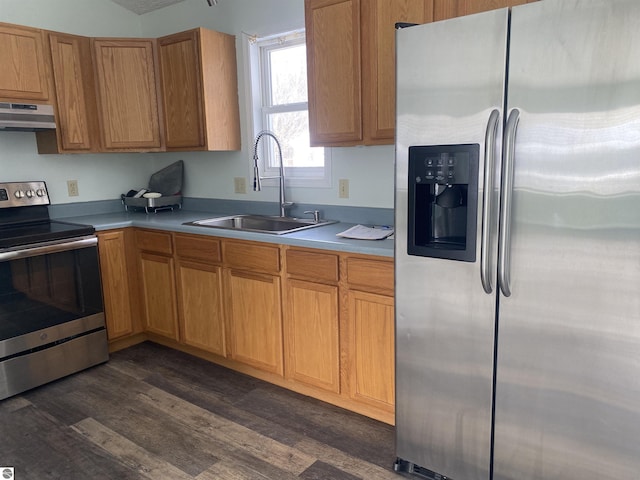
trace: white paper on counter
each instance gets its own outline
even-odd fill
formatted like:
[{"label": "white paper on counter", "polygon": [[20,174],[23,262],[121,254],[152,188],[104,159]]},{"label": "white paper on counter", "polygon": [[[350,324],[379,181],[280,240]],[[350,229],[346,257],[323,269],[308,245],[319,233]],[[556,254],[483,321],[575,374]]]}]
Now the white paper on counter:
[{"label": "white paper on counter", "polygon": [[355,239],[376,240],[385,239],[394,233],[394,229],[389,227],[377,228],[368,227],[361,225],[357,225],[335,235],[339,237]]}]

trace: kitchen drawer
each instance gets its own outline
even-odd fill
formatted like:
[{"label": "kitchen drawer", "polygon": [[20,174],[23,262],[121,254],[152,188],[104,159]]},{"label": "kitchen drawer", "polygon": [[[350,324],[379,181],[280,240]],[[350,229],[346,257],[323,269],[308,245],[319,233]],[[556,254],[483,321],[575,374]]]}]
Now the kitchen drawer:
[{"label": "kitchen drawer", "polygon": [[196,260],[208,263],[220,263],[222,258],[221,251],[221,241],[215,238],[204,236],[200,236],[176,234],[174,238],[175,242],[176,255],[181,258]]},{"label": "kitchen drawer", "polygon": [[286,271],[288,275],[300,278],[312,280],[336,283],[339,279],[339,257],[335,254],[315,252],[298,249],[287,249],[286,254]]},{"label": "kitchen drawer", "polygon": [[225,241],[223,244],[223,255],[224,265],[227,267],[242,269],[265,273],[279,273],[280,269],[280,260],[279,247],[277,246],[238,241]]},{"label": "kitchen drawer", "polygon": [[356,257],[349,257],[346,262],[347,266],[347,281],[350,288],[356,288],[366,290],[371,290],[376,292],[387,293],[392,296],[394,292],[394,265],[392,261],[374,260]]},{"label": "kitchen drawer", "polygon": [[137,248],[144,251],[152,252],[170,255],[173,253],[171,234],[165,232],[145,230],[137,230],[135,236]]}]

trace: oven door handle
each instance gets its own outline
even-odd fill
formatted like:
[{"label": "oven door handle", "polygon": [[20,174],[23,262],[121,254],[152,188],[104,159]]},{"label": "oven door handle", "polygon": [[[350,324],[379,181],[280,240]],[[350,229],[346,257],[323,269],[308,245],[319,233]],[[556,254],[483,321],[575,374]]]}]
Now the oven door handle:
[{"label": "oven door handle", "polygon": [[53,242],[46,242],[28,245],[14,250],[0,252],[0,262],[32,257],[85,248],[96,246],[98,242],[97,236],[86,236],[69,240],[69,239]]}]

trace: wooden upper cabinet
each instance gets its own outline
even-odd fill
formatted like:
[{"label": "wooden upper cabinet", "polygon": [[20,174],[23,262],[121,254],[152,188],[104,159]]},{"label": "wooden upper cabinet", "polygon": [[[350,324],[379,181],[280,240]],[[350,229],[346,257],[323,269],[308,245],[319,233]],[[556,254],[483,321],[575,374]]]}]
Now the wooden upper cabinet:
[{"label": "wooden upper cabinet", "polygon": [[157,151],[161,149],[161,140],[155,66],[155,39],[94,39],[93,44],[102,146],[105,151]]},{"label": "wooden upper cabinet", "polygon": [[531,3],[538,0],[434,0],[434,21],[472,14],[495,9],[520,5],[527,3]]},{"label": "wooden upper cabinet", "polygon": [[395,23],[400,22],[425,23],[433,20],[433,0],[305,0],[305,17],[307,41],[309,116],[312,145],[335,146],[389,144],[394,143],[395,119]]},{"label": "wooden upper cabinet", "polygon": [[307,59],[309,123],[312,145],[353,145],[362,143],[361,86],[360,0],[305,0],[305,12]]},{"label": "wooden upper cabinet", "polygon": [[160,78],[164,116],[164,128],[167,150],[240,150],[240,131],[235,36],[199,28],[159,39]]},{"label": "wooden upper cabinet", "polygon": [[421,24],[431,22],[433,18],[433,0],[367,0],[362,3],[362,69],[363,73],[362,84],[364,117],[363,119],[365,144],[391,144],[395,140],[395,24],[401,22]]},{"label": "wooden upper cabinet", "polygon": [[38,100],[49,104],[49,75],[44,46],[44,35],[41,30],[32,28],[0,23],[0,71],[0,98],[10,100]]},{"label": "wooden upper cabinet", "polygon": [[[39,153],[72,153],[95,152],[99,150],[99,132],[93,67],[92,63],[90,38],[58,33],[49,33],[49,41],[52,63],[54,86],[57,108],[57,131],[37,132]],[[49,143],[44,139],[50,139]]]}]

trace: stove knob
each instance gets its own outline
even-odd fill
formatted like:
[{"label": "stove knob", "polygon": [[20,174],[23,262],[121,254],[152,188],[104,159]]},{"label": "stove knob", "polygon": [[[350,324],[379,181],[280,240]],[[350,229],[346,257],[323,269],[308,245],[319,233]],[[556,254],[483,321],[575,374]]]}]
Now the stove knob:
[{"label": "stove knob", "polygon": [[19,199],[23,198],[25,195],[24,191],[20,190],[17,190],[14,194],[15,197]]},{"label": "stove knob", "polygon": [[42,197],[45,196],[45,190],[41,188],[36,190],[36,194],[38,197]]},{"label": "stove knob", "polygon": [[35,192],[32,190],[28,190],[26,191],[26,195],[28,198],[32,198],[34,196]]}]

